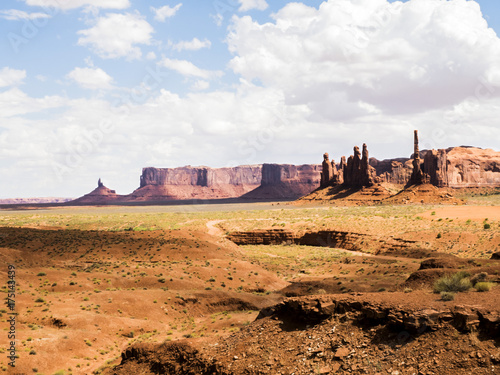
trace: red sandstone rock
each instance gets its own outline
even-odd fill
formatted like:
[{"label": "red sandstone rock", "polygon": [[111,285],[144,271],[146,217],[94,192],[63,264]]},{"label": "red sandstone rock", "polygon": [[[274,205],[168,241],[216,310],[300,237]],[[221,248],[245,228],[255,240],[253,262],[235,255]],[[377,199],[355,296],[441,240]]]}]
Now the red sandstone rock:
[{"label": "red sandstone rock", "polygon": [[249,199],[264,199],[268,200],[277,199],[296,199],[310,193],[320,185],[321,169],[321,165],[300,165],[300,166],[284,164],[264,164],[262,167],[262,181],[260,186],[254,190],[242,196],[242,198]]},{"label": "red sandstone rock", "polygon": [[413,185],[423,184],[426,179],[424,173],[422,172],[422,168],[420,156],[419,147],[418,131],[416,129],[414,132],[414,150],[412,166],[413,168],[412,173],[409,180],[407,184],[408,186]]},{"label": "red sandstone rock", "polygon": [[118,201],[121,196],[117,194],[115,190],[108,189],[102,182],[100,178],[98,181],[98,187],[88,194],[84,195],[84,196],[70,202],[72,204],[105,204]]},{"label": "red sandstone rock", "polygon": [[359,152],[359,147],[355,146],[354,149],[354,154],[348,158],[346,166],[344,163],[346,158],[342,158],[341,167],[343,174],[343,185],[347,187],[358,188],[372,186],[376,180],[376,171],[373,167],[369,165],[369,156],[366,144],[363,144],[363,153]]},{"label": "red sandstone rock", "polygon": [[[321,182],[320,187],[326,187],[331,185],[334,178],[334,169],[335,165],[333,161],[331,162],[330,162],[328,153],[324,153],[323,158],[324,156],[323,164],[322,162]],[[336,169],[335,167],[335,171],[336,173]]]}]

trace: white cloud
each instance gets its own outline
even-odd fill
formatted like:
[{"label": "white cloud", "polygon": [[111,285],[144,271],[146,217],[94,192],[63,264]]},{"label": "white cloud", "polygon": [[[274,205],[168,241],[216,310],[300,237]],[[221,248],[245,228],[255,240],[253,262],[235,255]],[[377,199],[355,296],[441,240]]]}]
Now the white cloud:
[{"label": "white cloud", "polygon": [[110,76],[100,68],[81,68],[77,67],[67,74],[68,78],[74,81],[84,88],[93,90],[98,89],[111,89],[113,81],[112,77]]},{"label": "white cloud", "polygon": [[[210,89],[211,80],[224,73],[205,70],[187,60],[162,59],[160,65],[184,75],[193,92],[182,96],[166,90],[157,91],[152,87],[140,86],[141,100],[133,100],[133,89],[118,107],[105,100],[70,100],[58,97],[32,98],[14,86],[0,93],[0,156],[10,170],[1,169],[0,191],[6,196],[22,194],[19,189],[30,189],[36,195],[79,196],[93,189],[97,177],[102,176],[107,186],[121,193],[129,193],[139,186],[138,176],[143,166],[174,167],[188,164],[220,167],[229,165],[263,163],[320,163],[322,153],[328,151],[335,160],[352,153],[352,146],[367,142],[371,156],[378,158],[409,156],[413,147],[413,129],[420,129],[422,148],[442,148],[463,144],[500,149],[498,114],[500,110],[500,41],[482,17],[476,4],[469,1],[411,0],[403,4],[384,0],[329,0],[316,8],[293,2],[275,14],[273,21],[261,24],[249,17],[234,17],[227,44],[234,55],[230,65],[241,80],[226,91]],[[68,167],[69,171],[60,184],[51,166],[54,161]],[[112,130],[99,134],[99,124],[113,124]],[[106,48],[106,52],[127,50],[136,45],[130,44],[127,49]],[[108,34],[123,34],[122,28]],[[22,156],[27,147],[29,158]],[[24,76],[13,81],[20,84]],[[13,188],[12,179],[19,182]]]},{"label": "white cloud", "polygon": [[180,3],[173,7],[168,6],[168,5],[158,8],[151,7],[150,9],[155,13],[155,20],[160,21],[158,22],[163,22],[168,18],[170,18],[176,15],[176,14],[182,6],[182,3]]},{"label": "white cloud", "polygon": [[210,48],[211,46],[211,42],[207,39],[206,39],[202,41],[197,38],[194,38],[190,41],[182,41],[173,45],[173,49],[178,51],[187,50],[194,51],[199,50],[205,48]]},{"label": "white cloud", "polygon": [[224,19],[224,16],[221,14],[217,14],[215,15],[211,15],[211,17],[214,21],[215,24],[220,27],[221,26]]},{"label": "white cloud", "polygon": [[64,106],[66,103],[66,99],[56,96],[47,96],[43,98],[32,98],[15,86],[6,91],[0,92],[0,118],[7,118],[13,116],[23,115],[31,113],[38,112],[48,109],[60,107]]},{"label": "white cloud", "polygon": [[240,12],[243,12],[248,11],[253,9],[262,10],[260,11],[267,9],[268,7],[266,0],[238,0],[238,1],[241,5],[239,9]]},{"label": "white cloud", "polygon": [[22,84],[24,79],[26,78],[26,71],[24,70],[19,70],[13,69],[6,67],[5,67],[0,70],[0,87],[16,86]]},{"label": "white cloud", "polygon": [[106,9],[125,9],[130,7],[130,0],[24,0],[26,4],[31,6],[50,7],[66,10],[89,6],[92,7]]},{"label": "white cloud", "polygon": [[146,59],[151,60],[155,60],[157,57],[156,53],[152,51],[151,51],[146,55]]},{"label": "white cloud", "polygon": [[192,90],[197,91],[204,91],[209,89],[210,87],[210,82],[203,80],[197,80],[192,86]]},{"label": "white cloud", "polygon": [[31,20],[45,18],[51,18],[50,14],[44,13],[29,13],[15,9],[12,9],[8,10],[0,10],[0,18],[2,18],[8,20]]},{"label": "white cloud", "polygon": [[141,44],[149,45],[151,41],[151,35],[154,31],[153,27],[138,14],[121,14],[111,13],[97,19],[95,26],[89,29],[78,31],[78,34],[83,36],[78,39],[78,44],[84,46],[88,46],[97,54],[103,58],[116,58],[125,57],[129,59],[139,59],[142,55],[141,49],[136,45]]},{"label": "white cloud", "polygon": [[223,72],[219,71],[215,71],[205,70],[198,67],[189,61],[183,60],[164,58],[160,63],[160,65],[167,68],[175,71],[182,75],[196,77],[204,79],[209,79],[219,77],[223,75]]},{"label": "white cloud", "polygon": [[235,56],[230,63],[230,68],[248,80],[256,80],[269,87],[283,88],[288,103],[295,105],[303,104],[311,108],[315,122],[322,118],[329,121],[354,119],[371,114],[367,107],[388,115],[392,113],[415,113],[457,104],[471,94],[480,77],[500,65],[500,41],[484,20],[477,3],[469,1],[416,1],[389,3],[385,0],[330,0],[322,3],[318,9],[299,3],[290,3],[274,15],[275,23],[260,24],[249,17],[233,17],[233,24],[228,39],[229,48]]}]

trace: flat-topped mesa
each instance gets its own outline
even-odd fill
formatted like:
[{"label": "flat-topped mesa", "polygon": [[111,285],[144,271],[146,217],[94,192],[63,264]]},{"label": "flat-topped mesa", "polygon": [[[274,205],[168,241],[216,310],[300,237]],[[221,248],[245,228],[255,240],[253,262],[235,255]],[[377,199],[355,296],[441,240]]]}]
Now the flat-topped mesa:
[{"label": "flat-topped mesa", "polygon": [[186,185],[190,186],[209,187],[220,185],[254,185],[259,186],[261,181],[261,165],[245,165],[247,166],[229,167],[225,168],[195,167],[190,166],[174,168],[156,168],[150,167],[144,168],[140,177],[140,187],[151,186],[164,186],[168,185],[177,186],[182,186]]}]

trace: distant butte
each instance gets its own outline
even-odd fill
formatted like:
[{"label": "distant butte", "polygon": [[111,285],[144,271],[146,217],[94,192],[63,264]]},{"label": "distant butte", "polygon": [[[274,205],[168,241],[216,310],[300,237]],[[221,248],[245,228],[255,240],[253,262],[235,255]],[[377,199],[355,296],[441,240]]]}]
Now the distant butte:
[{"label": "distant butte", "polygon": [[98,181],[98,186],[91,192],[73,201],[69,202],[71,204],[105,204],[117,201],[120,196],[116,194],[115,190],[112,190],[106,187],[102,182],[100,177]]},{"label": "distant butte", "polygon": [[334,178],[329,177],[336,166],[328,164],[328,154],[324,153],[324,161],[322,167],[322,182],[321,187],[341,185],[351,188],[369,187],[376,183],[384,182],[393,184],[410,186],[429,183],[437,187],[466,188],[496,187],[500,186],[500,152],[489,149],[462,146],[436,150],[419,150],[418,130],[414,131],[414,152],[411,158],[388,159],[380,161],[371,157],[367,167],[368,150],[364,143],[363,148],[363,154],[362,159],[358,147],[354,147],[354,155],[349,157],[347,165],[343,162],[338,166],[339,174],[343,172],[343,181]]},{"label": "distant butte", "polygon": [[[374,158],[370,158],[367,145],[363,144],[361,151],[356,145],[353,150],[354,154],[348,157],[342,156],[338,165],[325,152],[322,164],[293,165],[289,164],[272,164],[250,165],[222,168],[199,167],[159,168],[149,167],[143,168],[139,188],[127,195],[120,195],[105,186],[99,178],[96,190],[67,204],[77,204],[150,203],[181,200],[195,203],[206,200],[240,199],[250,201],[294,200],[314,192],[306,201],[327,200],[340,196],[351,195],[351,199],[361,202],[380,202],[394,195],[394,187],[388,190],[384,184],[410,188],[413,193],[407,193],[404,199],[421,190],[424,197],[421,201],[433,201],[427,195],[448,197],[441,191],[422,186],[432,185],[436,188],[471,188],[500,187],[500,152],[489,149],[462,146],[436,150],[419,150],[418,131],[414,131],[414,152],[410,158],[387,159],[380,161]],[[330,191],[328,197],[320,197],[319,191],[335,187],[335,191]],[[452,200],[445,198],[450,202],[457,202]]]}]

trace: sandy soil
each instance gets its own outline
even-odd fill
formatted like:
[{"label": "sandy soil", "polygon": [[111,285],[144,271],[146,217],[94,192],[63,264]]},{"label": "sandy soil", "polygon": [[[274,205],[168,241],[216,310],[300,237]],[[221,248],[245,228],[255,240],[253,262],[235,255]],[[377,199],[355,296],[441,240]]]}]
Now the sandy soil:
[{"label": "sandy soil", "polygon": [[[277,313],[256,319],[261,312],[291,298],[303,303],[318,299],[352,304],[385,306],[390,310],[403,309],[408,315],[431,309],[442,311],[462,307],[471,311],[481,310],[500,317],[500,262],[486,260],[500,244],[497,227],[500,216],[499,207],[451,206],[414,210],[408,205],[408,216],[387,209],[377,216],[378,208],[355,211],[304,210],[292,216],[288,210],[237,213],[236,206],[228,210],[229,218],[177,216],[194,227],[174,230],[101,230],[108,224],[96,222],[92,230],[73,230],[61,219],[49,221],[44,229],[40,229],[40,216],[33,216],[33,223],[23,222],[24,228],[0,227],[0,264],[15,264],[16,270],[18,319],[16,329],[18,356],[16,372],[38,374],[200,374],[321,374],[340,373],[363,374],[480,374],[499,373],[500,355],[497,332],[493,337],[483,328],[474,331],[460,330],[447,320],[436,330],[410,334],[403,344],[399,332],[382,320],[365,325],[355,320],[360,312],[333,313],[319,322],[306,320],[320,310],[314,307],[286,318]],[[427,249],[472,259],[447,260],[446,267],[423,272],[419,269],[424,259],[401,256],[396,252],[381,256],[313,247],[273,246],[237,246],[223,237],[231,227],[267,228],[282,222],[286,229],[304,231],[304,224],[316,229],[337,228],[376,236],[376,242],[397,236]],[[457,294],[453,301],[446,302],[431,290],[433,281],[444,274],[461,270],[475,275],[484,271],[494,287],[488,292],[480,293],[473,290]],[[0,335],[0,368],[9,374],[6,357],[7,336]],[[101,208],[103,215],[110,212],[127,216],[126,208]],[[0,280],[7,280],[7,268],[0,268]],[[6,324],[6,309],[1,310],[0,322]],[[493,227],[488,230],[482,229],[485,218]],[[305,320],[305,324],[294,326],[292,322]],[[128,360],[122,360],[122,353],[129,353]]]}]

